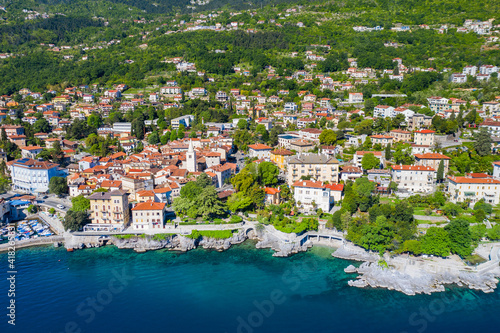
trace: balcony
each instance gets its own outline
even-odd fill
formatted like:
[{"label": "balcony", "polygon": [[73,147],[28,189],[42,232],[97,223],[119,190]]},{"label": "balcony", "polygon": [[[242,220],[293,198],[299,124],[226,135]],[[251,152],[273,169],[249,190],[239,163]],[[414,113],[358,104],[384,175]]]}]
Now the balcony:
[{"label": "balcony", "polygon": [[469,197],[475,196],[477,194],[474,192],[464,192],[464,196]]}]

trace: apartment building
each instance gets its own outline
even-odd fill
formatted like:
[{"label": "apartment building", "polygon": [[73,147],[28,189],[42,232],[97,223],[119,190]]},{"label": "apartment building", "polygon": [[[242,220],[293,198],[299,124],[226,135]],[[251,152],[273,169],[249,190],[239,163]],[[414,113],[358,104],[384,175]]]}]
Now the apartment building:
[{"label": "apartment building", "polygon": [[415,113],[408,121],[408,129],[413,131],[418,129],[431,127],[432,121],[432,117],[421,114]]},{"label": "apartment building", "polygon": [[393,139],[395,139],[391,136],[385,135],[374,135],[370,136],[373,145],[374,144],[379,144],[384,147],[388,145],[393,143]]},{"label": "apartment building", "polygon": [[348,102],[351,104],[356,104],[363,103],[363,93],[349,93],[349,94]]},{"label": "apartment building", "polygon": [[432,191],[436,180],[436,169],[427,166],[407,165],[392,165],[392,180],[398,184],[398,189],[403,189],[407,190],[411,192],[419,192],[424,193]]},{"label": "apartment building", "polygon": [[295,155],[292,151],[285,149],[276,149],[270,152],[270,160],[278,166],[281,170],[285,170],[286,161],[286,157]]},{"label": "apartment building", "polygon": [[92,223],[84,227],[84,231],[120,231],[129,224],[130,219],[128,197],[127,193],[122,190],[115,190],[110,192],[97,192],[89,196],[88,198],[90,202],[90,212]]},{"label": "apartment building", "polygon": [[414,154],[415,158],[415,165],[426,166],[433,168],[437,171],[439,167],[440,162],[443,161],[444,167],[444,174],[447,174],[449,169],[449,165],[451,158],[445,155],[437,153],[426,153],[422,154]]},{"label": "apartment building", "polygon": [[380,160],[380,166],[383,167],[385,162],[385,159],[382,151],[356,151],[353,157],[353,161],[352,161],[355,166],[361,168],[361,163],[362,159],[365,154],[372,154]]},{"label": "apartment building", "polygon": [[186,128],[189,127],[194,120],[195,119],[194,115],[183,115],[185,116],[178,117],[171,120],[171,125],[173,129],[177,130],[180,126],[181,124],[185,126]]},{"label": "apartment building", "polygon": [[440,97],[432,96],[434,97],[429,97],[427,100],[429,104],[429,108],[433,111],[437,113],[448,109],[452,107],[451,106],[448,102],[449,102],[449,99]]},{"label": "apartment building", "polygon": [[134,230],[148,230],[163,229],[166,215],[165,212],[165,203],[150,201],[142,202],[136,205],[132,210],[132,226]]},{"label": "apartment building", "polygon": [[448,176],[448,194],[450,195],[450,199],[453,203],[470,201],[470,205],[472,206],[477,202],[482,199],[487,203],[492,205],[496,205],[500,202],[499,198],[500,190],[500,180],[491,178],[477,178],[469,176],[467,177],[456,177]]},{"label": "apartment building", "polygon": [[300,180],[293,183],[294,193],[294,197],[295,201],[300,208],[309,210],[322,208],[322,210],[326,212],[330,210],[330,189],[326,188],[321,181],[316,181],[318,182],[304,180]]},{"label": "apartment building", "polygon": [[374,108],[373,115],[376,118],[391,118],[395,116],[395,111],[394,113],[395,108],[390,106],[384,105],[378,105]]},{"label": "apartment building", "polygon": [[248,146],[249,150],[249,154],[247,154],[251,157],[255,157],[258,159],[268,159],[270,158],[270,154],[273,149],[272,147],[262,144],[254,144]]},{"label": "apartment building", "polygon": [[12,180],[12,189],[22,191],[28,193],[42,193],[47,192],[50,180],[53,176],[63,176],[58,169],[60,165],[44,161],[40,161],[27,158],[25,158],[14,161],[10,168],[9,166]]},{"label": "apartment building", "polygon": [[318,181],[333,183],[338,183],[339,169],[339,161],[335,158],[321,154],[301,154],[289,157],[287,157],[286,164],[287,171],[286,176],[287,182],[290,186],[297,181],[303,176],[310,176]]},{"label": "apartment building", "polygon": [[411,142],[412,140],[412,133],[409,131],[399,129],[395,129],[390,131],[390,136],[392,136],[395,143],[396,142]]},{"label": "apartment building", "polygon": [[418,145],[421,145],[433,147],[435,142],[435,131],[429,130],[420,130],[414,132],[414,143]]}]

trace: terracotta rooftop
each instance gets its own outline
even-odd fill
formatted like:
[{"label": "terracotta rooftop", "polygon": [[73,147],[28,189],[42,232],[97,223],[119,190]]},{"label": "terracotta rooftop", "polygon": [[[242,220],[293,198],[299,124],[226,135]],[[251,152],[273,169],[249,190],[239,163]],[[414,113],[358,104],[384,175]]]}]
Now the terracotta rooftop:
[{"label": "terracotta rooftop", "polygon": [[148,201],[146,202],[141,203],[137,204],[133,209],[132,207],[132,211],[147,210],[163,210],[165,206],[165,203],[161,203],[157,202]]}]

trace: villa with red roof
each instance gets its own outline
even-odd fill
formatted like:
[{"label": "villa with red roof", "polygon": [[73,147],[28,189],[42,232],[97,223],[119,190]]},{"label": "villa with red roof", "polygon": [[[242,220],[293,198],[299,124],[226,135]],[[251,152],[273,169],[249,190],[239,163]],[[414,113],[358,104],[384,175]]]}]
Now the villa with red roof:
[{"label": "villa with red roof", "polygon": [[270,158],[270,154],[273,149],[272,147],[262,144],[252,144],[254,145],[249,145],[249,156],[251,157],[255,157],[258,159],[268,159]]},{"label": "villa with red roof", "polygon": [[418,145],[425,145],[433,147],[435,142],[435,131],[425,129],[425,130],[414,131],[414,143]]},{"label": "villa with red roof", "polygon": [[428,166],[435,169],[437,171],[439,167],[439,165],[442,159],[444,166],[444,174],[448,173],[449,167],[449,163],[451,159],[451,158],[445,155],[437,153],[426,153],[422,154],[414,154],[415,158],[415,165]]},{"label": "villa with red roof", "polygon": [[394,165],[390,168],[392,168],[392,181],[398,184],[398,189],[403,189],[407,190],[411,192],[417,192],[426,193],[432,191],[436,182],[436,169],[428,166],[416,165]]},{"label": "villa with red roof", "polygon": [[166,204],[158,202],[150,201],[138,203],[132,210],[132,226],[134,230],[147,230],[164,229],[164,221],[166,216],[165,212],[165,208]]},{"label": "villa with red roof", "polygon": [[500,180],[489,177],[484,178],[480,178],[469,175],[465,177],[456,177],[448,176],[448,192],[451,201],[455,203],[460,202],[470,202],[470,206],[472,206],[477,202],[482,199],[487,203],[493,205],[499,204]]}]

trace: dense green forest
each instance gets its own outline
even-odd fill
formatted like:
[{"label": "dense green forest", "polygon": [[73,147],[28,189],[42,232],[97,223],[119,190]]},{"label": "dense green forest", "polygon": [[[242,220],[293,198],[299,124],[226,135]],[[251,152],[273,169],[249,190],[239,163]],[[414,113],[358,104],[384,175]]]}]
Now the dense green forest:
[{"label": "dense green forest", "polygon": [[[12,57],[0,61],[0,94],[11,94],[25,87],[38,91],[51,87],[96,83],[107,85],[121,82],[138,87],[150,84],[147,79],[165,75],[175,69],[172,64],[164,63],[165,58],[182,56],[186,61],[195,62],[197,69],[216,76],[233,75],[234,66],[245,65],[265,88],[278,88],[277,84],[257,78],[266,66],[273,66],[279,75],[287,75],[305,68],[306,62],[303,57],[290,58],[290,53],[312,50],[325,56],[327,60],[318,64],[318,71],[337,72],[348,68],[347,57],[357,57],[359,68],[393,69],[393,58],[400,57],[406,65],[461,71],[463,66],[487,64],[500,65],[500,52],[496,49],[484,49],[484,39],[473,33],[457,33],[453,27],[443,34],[434,29],[415,29],[411,31],[397,32],[390,29],[395,23],[412,24],[427,24],[444,23],[462,25],[465,19],[482,19],[497,18],[500,12],[499,4],[483,0],[472,3],[461,1],[425,1],[405,0],[396,2],[359,0],[347,1],[300,1],[286,4],[282,1],[263,0],[251,2],[256,11],[254,15],[246,11],[232,17],[228,11],[220,12],[218,17],[203,24],[243,22],[246,28],[255,28],[257,33],[247,33],[246,29],[217,32],[206,30],[165,34],[168,30],[184,29],[176,24],[181,20],[191,20],[191,16],[179,13],[174,5],[181,6],[189,1],[155,1],[117,0],[107,1],[23,0],[5,2],[7,12],[0,11],[5,20],[0,25],[0,53],[10,53]],[[46,11],[52,16],[46,19],[24,20],[23,9]],[[401,86],[393,82],[385,87],[393,91],[413,92],[421,88],[405,81]],[[374,32],[356,32],[351,28],[356,25],[382,25],[385,30]],[[197,8],[205,10],[228,5],[229,1],[220,0]],[[43,45],[50,43],[60,46],[71,45],[73,49],[56,52]],[[285,18],[283,10],[296,4],[304,6]],[[139,23],[132,21],[143,17],[144,10],[152,15],[150,21]],[[279,20],[281,27],[274,24],[258,25],[258,20]],[[311,48],[311,44],[328,44],[331,50]],[[385,47],[386,42],[399,43],[400,47]],[[231,2],[231,8],[237,8],[241,1]],[[147,43],[147,48],[138,48],[142,43]],[[104,14],[105,20],[93,17]],[[300,20],[306,28],[296,26]],[[117,39],[121,43],[107,44]],[[259,5],[269,6],[260,11]],[[133,64],[126,64],[125,60],[132,60]],[[216,54],[216,49],[226,51]],[[89,59],[82,61],[83,55]]]}]

